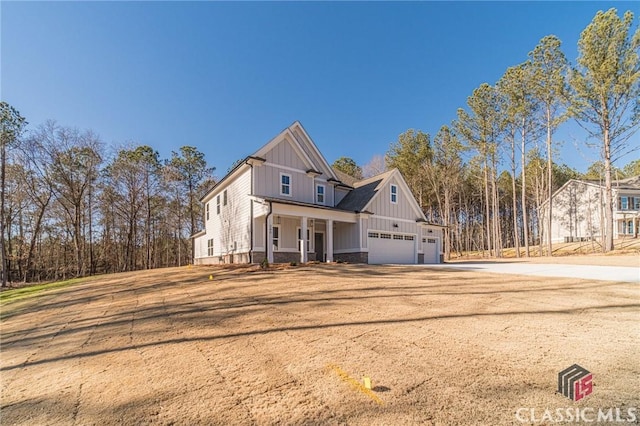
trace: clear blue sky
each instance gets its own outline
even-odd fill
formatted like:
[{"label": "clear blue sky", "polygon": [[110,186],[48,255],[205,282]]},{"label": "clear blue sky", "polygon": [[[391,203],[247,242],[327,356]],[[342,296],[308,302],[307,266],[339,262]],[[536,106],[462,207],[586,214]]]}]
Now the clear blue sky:
[{"label": "clear blue sky", "polygon": [[[597,11],[616,7],[620,14],[627,9],[640,16],[640,2],[352,2],[348,3],[288,2],[174,2],[104,2],[24,3],[1,1],[1,95],[35,126],[53,118],[62,125],[94,129],[109,146],[133,142],[151,145],[165,158],[182,145],[194,145],[204,153],[220,178],[235,160],[250,154],[294,121],[299,119],[330,162],[341,156],[353,157],[359,165],[368,162],[374,154],[383,154],[399,134],[412,127],[435,135],[441,125],[450,123],[473,90],[485,81],[493,85],[509,66],[521,63],[544,35],[555,34],[560,38],[569,61],[576,62],[578,37]],[[599,154],[584,148],[576,150],[575,143],[582,145],[586,134],[570,123],[559,130],[556,137],[565,140],[559,161],[583,171]]]}]

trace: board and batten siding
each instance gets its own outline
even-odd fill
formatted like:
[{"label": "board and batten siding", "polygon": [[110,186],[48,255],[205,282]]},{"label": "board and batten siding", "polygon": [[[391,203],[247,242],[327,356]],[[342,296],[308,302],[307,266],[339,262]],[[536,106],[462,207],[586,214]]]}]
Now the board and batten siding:
[{"label": "board and batten siding", "polygon": [[[410,204],[409,200],[412,194],[404,192],[402,187],[394,176],[380,189],[367,209],[375,214],[375,215],[400,219],[415,220],[420,218]],[[398,202],[394,205],[390,200],[391,192],[390,188],[392,184],[398,186]]]},{"label": "board and batten siding", "polygon": [[[313,203],[315,194],[314,180],[303,171],[296,171],[270,164],[266,164],[259,167],[254,167],[255,179],[255,195],[259,197],[270,197],[284,199],[288,199],[308,203]],[[285,196],[280,194],[281,173],[287,174],[291,176],[291,196]]]},{"label": "board and batten siding", "polygon": [[349,252],[359,251],[360,244],[358,231],[359,227],[357,223],[350,223],[336,222],[334,232],[334,253]]}]

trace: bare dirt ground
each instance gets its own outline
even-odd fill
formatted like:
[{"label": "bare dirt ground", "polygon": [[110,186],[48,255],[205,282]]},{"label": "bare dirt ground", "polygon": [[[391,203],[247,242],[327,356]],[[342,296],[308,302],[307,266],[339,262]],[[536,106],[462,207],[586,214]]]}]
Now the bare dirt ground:
[{"label": "bare dirt ground", "polygon": [[[618,407],[623,411],[640,405],[640,288],[637,284],[485,274],[400,267],[333,264],[262,271],[254,267],[223,268],[201,267],[168,269],[110,276],[52,291],[3,306],[0,423],[5,424],[419,424],[500,425],[518,424],[515,414],[520,407],[535,410],[539,419],[545,410]],[[556,393],[558,372],[576,362],[594,374],[594,392],[577,403]],[[373,380],[373,391],[366,390],[360,383],[365,375]]]}]

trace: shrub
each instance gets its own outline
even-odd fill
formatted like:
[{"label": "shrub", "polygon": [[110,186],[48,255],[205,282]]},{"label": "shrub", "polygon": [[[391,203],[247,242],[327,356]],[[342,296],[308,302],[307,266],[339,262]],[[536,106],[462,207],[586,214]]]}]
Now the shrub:
[{"label": "shrub", "polygon": [[261,261],[260,265],[261,269],[268,269],[269,267],[269,263],[267,258],[266,257]]}]

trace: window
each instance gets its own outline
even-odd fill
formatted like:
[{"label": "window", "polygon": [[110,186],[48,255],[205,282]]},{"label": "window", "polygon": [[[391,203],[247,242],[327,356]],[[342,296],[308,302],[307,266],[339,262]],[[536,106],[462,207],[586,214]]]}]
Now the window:
[{"label": "window", "polygon": [[422,243],[426,243],[427,241],[427,239],[426,238],[422,238]]},{"label": "window", "polygon": [[394,240],[404,240],[403,235],[394,234],[393,237]]},{"label": "window", "polygon": [[390,186],[391,196],[390,200],[392,204],[397,204],[397,196],[398,198],[397,189],[397,185],[393,185],[393,184]]},{"label": "window", "polygon": [[208,222],[210,215],[210,203],[207,203],[206,206],[206,219]]},{"label": "window", "polygon": [[[307,227],[307,231],[306,246],[308,251],[312,250],[311,249],[310,240],[310,231],[312,231],[308,228]],[[298,241],[299,242],[301,238],[301,228],[298,227],[297,229],[297,233]],[[298,242],[298,246],[299,248],[299,244]]]},{"label": "window", "polygon": [[385,239],[391,239],[391,234],[380,233],[380,238]]},{"label": "window", "polygon": [[279,226],[275,225],[273,225],[272,230],[273,250],[276,251],[279,249]]},{"label": "window", "polygon": [[219,216],[220,212],[220,196],[219,194],[216,198],[217,209],[217,213]]},{"label": "window", "polygon": [[628,197],[621,197],[619,198],[620,202],[620,210],[628,210],[629,208]]},{"label": "window", "polygon": [[430,244],[435,244],[436,242],[436,240],[432,238],[428,238],[427,241]]},{"label": "window", "polygon": [[629,235],[633,235],[633,227],[634,225],[633,220],[626,221],[624,220],[621,222],[622,226],[622,234]]},{"label": "window", "polygon": [[291,175],[283,173],[281,173],[280,176],[281,183],[280,186],[280,194],[283,195],[287,196],[291,196]]},{"label": "window", "polygon": [[223,205],[226,206],[227,204],[227,190],[225,190],[223,194]]},{"label": "window", "polygon": [[634,197],[634,210],[640,210],[640,197]]},{"label": "window", "polygon": [[316,203],[319,204],[325,204],[325,185],[316,185]]},{"label": "window", "polygon": [[213,239],[209,239],[207,242],[207,248],[208,248],[207,252],[209,257],[213,256],[214,252],[214,241]]},{"label": "window", "polygon": [[375,232],[369,232],[368,235],[368,237],[373,238],[379,238],[379,233]]},{"label": "window", "polygon": [[412,241],[414,240],[414,236],[410,235],[406,235],[405,234],[404,239],[408,241]]}]

